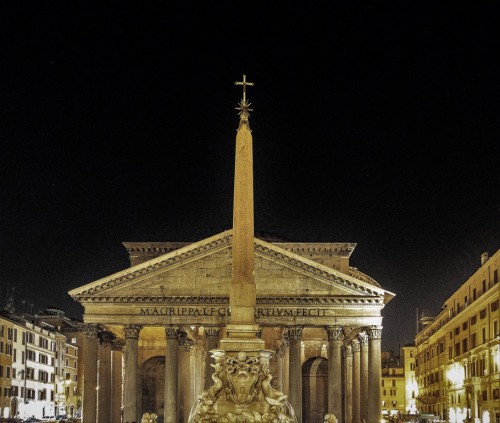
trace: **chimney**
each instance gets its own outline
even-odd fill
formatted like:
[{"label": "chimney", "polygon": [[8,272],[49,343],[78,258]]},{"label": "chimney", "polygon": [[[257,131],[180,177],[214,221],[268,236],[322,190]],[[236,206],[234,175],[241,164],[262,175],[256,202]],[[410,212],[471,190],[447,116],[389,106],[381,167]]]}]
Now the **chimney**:
[{"label": "chimney", "polygon": [[483,252],[485,253],[482,253],[481,258],[481,265],[483,265],[488,261],[489,257],[488,253],[487,252]]}]

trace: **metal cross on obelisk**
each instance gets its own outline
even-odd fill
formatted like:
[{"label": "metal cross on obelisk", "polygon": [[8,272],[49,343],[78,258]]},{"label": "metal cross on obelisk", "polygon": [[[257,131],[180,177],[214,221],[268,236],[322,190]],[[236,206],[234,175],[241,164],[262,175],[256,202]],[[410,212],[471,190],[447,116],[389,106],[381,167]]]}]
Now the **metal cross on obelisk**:
[{"label": "metal cross on obelisk", "polygon": [[239,82],[235,82],[235,85],[239,85],[243,86],[243,96],[242,100],[245,104],[246,102],[246,86],[254,86],[254,83],[252,82],[247,82],[246,79],[246,75],[243,75],[243,81]]}]

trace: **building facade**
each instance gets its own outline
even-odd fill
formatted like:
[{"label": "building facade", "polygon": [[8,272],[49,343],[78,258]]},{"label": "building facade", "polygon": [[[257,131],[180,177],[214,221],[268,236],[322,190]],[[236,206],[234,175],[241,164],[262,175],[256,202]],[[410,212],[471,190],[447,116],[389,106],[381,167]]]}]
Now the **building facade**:
[{"label": "building facade", "polygon": [[[33,416],[38,419],[62,415],[66,415],[67,405],[73,400],[71,388],[77,384],[78,346],[66,345],[66,337],[55,330],[53,326],[42,321],[34,323],[36,319],[32,316],[21,316],[9,311],[0,316],[0,336],[3,328],[6,338],[0,337],[0,348],[1,376],[2,396],[1,411],[3,417],[14,417],[25,418]],[[68,373],[70,382],[65,381]],[[65,388],[70,388],[69,393]]]},{"label": "building facade", "polygon": [[500,249],[491,257],[483,253],[479,269],[446,300],[439,315],[416,336],[415,365],[415,373],[418,385],[417,407],[424,413],[433,414],[441,419],[459,423],[465,420],[488,423],[498,423],[500,419],[500,339],[499,324],[500,320],[499,301],[500,294],[499,273]]}]

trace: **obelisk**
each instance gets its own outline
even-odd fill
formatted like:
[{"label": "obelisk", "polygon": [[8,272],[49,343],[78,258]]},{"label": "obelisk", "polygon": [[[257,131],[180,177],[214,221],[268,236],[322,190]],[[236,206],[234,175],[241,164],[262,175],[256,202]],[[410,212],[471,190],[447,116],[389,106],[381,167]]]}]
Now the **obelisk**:
[{"label": "obelisk", "polygon": [[250,103],[246,100],[246,87],[252,85],[243,74],[243,81],[235,84],[243,86],[243,97],[238,106],[240,118],[236,140],[233,219],[232,262],[232,276],[229,301],[230,313],[229,322],[225,327],[226,335],[220,342],[220,348],[210,351],[215,362],[212,377],[214,384],[204,391],[193,406],[188,423],[234,421],[251,421],[296,423],[297,420],[285,394],[272,388],[272,375],[270,367],[271,350],[265,350],[265,342],[257,337],[260,328],[255,324],[256,287],[254,273],[254,218],[252,136],[249,124]]},{"label": "obelisk", "polygon": [[234,351],[251,350],[261,350],[264,346],[264,341],[256,338],[259,327],[255,323],[254,311],[256,302],[256,287],[254,273],[254,206],[253,183],[253,160],[252,137],[249,122],[250,103],[248,103],[246,96],[246,87],[255,85],[245,80],[247,76],[243,75],[243,81],[234,83],[243,87],[243,97],[238,106],[240,120],[236,137],[234,188],[233,219],[232,264],[232,280],[230,290],[230,318],[229,323],[226,327],[226,338],[221,340],[221,348]]}]

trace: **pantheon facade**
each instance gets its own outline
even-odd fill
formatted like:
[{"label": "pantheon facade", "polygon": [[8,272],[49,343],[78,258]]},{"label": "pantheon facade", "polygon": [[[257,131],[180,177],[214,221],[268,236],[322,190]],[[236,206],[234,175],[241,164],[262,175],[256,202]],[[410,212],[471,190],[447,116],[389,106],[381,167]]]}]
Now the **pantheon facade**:
[{"label": "pantheon facade", "polygon": [[[140,422],[143,413],[157,413],[159,422],[187,422],[191,408],[200,394],[212,384],[212,360],[210,352],[218,347],[230,315],[229,294],[231,280],[233,230],[194,243],[165,242],[161,243],[124,242],[132,265],[127,269],[70,291],[70,295],[83,305],[86,336],[84,362],[83,423]],[[324,414],[335,414],[340,423],[379,423],[380,417],[382,309],[394,296],[371,278],[348,264],[356,243],[300,243],[282,242],[254,237],[254,250],[256,294],[255,319],[266,348],[272,351],[271,366],[274,386],[287,395],[299,421],[310,423],[323,422]]]}]

